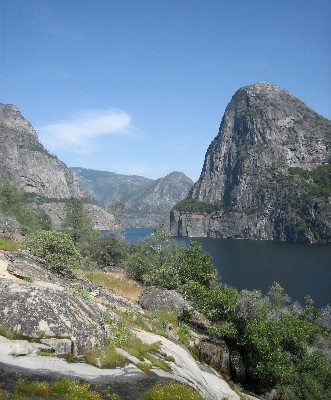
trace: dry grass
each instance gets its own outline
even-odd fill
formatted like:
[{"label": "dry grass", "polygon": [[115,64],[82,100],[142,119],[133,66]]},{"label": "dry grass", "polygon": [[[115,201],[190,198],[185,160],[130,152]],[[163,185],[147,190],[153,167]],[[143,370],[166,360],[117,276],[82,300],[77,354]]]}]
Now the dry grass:
[{"label": "dry grass", "polygon": [[3,237],[0,237],[0,249],[6,251],[16,251],[19,249],[20,245],[20,243],[16,241],[10,240]]},{"label": "dry grass", "polygon": [[113,290],[113,291],[122,295],[128,299],[137,302],[140,296],[144,290],[144,286],[135,281],[131,279],[124,273],[117,273],[98,271],[83,271],[81,270],[76,272],[84,276],[88,279],[99,284],[104,287]]}]

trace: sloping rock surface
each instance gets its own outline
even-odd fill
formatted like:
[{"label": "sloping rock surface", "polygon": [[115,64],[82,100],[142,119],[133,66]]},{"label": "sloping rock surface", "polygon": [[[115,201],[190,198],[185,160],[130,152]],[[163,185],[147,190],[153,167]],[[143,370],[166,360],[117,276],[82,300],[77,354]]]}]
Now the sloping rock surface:
[{"label": "sloping rock surface", "polygon": [[[38,262],[13,254],[6,258],[0,253],[0,324],[30,340],[10,340],[0,336],[0,383],[5,382],[5,376],[23,376],[33,379],[55,379],[63,377],[76,378],[99,384],[109,384],[125,394],[123,399],[131,399],[137,386],[149,387],[157,380],[175,379],[188,384],[196,389],[210,400],[221,400],[225,397],[232,400],[239,400],[239,397],[220,376],[207,368],[201,369],[189,353],[181,346],[163,337],[140,330],[134,330],[134,334],[145,343],[160,342],[163,352],[172,357],[171,372],[166,372],[155,367],[148,373],[141,372],[134,364],[142,362],[129,356],[125,366],[113,369],[99,369],[83,363],[69,363],[59,358],[38,355],[41,350],[52,350],[57,355],[64,355],[69,347],[74,355],[84,354],[86,349],[101,345],[111,332],[106,332],[99,319],[106,307],[118,311],[126,309],[144,314],[138,306],[116,294],[70,272],[60,267],[50,271]],[[91,295],[91,299],[83,299],[66,291],[67,287],[86,291]]]},{"label": "sloping rock surface", "polygon": [[0,321],[6,326],[10,326],[10,330],[24,337],[40,339],[45,337],[56,338],[70,339],[73,347],[73,353],[80,354],[87,350],[104,344],[106,337],[105,332],[100,323],[101,312],[95,305],[86,303],[79,298],[64,291],[49,287],[44,287],[30,283],[26,283],[5,279],[0,280],[0,303],[2,306],[0,310]]}]

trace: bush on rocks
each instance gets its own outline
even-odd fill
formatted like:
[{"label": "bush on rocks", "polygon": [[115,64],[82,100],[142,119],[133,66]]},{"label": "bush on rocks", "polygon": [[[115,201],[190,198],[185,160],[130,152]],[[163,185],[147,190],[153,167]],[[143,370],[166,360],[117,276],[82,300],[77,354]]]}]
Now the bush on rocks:
[{"label": "bush on rocks", "polygon": [[75,247],[71,238],[68,234],[52,231],[38,231],[29,237],[25,244],[25,248],[29,250],[32,255],[43,260],[48,267],[54,268],[60,265],[70,269],[77,268],[79,265],[79,253]]}]

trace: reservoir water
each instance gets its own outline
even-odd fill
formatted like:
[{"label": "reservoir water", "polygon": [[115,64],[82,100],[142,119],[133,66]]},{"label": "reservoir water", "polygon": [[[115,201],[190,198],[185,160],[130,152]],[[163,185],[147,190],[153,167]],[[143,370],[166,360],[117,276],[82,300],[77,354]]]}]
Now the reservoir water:
[{"label": "reservoir water", "polygon": [[[245,289],[259,289],[265,294],[274,281],[279,282],[286,292],[292,299],[303,303],[304,298],[308,293],[314,300],[315,306],[323,307],[327,304],[331,304],[331,245],[325,245],[301,243],[284,243],[280,242],[224,239],[197,238],[204,250],[212,256],[214,264],[223,283],[233,286],[240,290]],[[124,234],[125,242],[130,243],[142,239],[154,231],[149,228],[126,228]],[[188,243],[188,238],[174,238],[180,242]]]}]

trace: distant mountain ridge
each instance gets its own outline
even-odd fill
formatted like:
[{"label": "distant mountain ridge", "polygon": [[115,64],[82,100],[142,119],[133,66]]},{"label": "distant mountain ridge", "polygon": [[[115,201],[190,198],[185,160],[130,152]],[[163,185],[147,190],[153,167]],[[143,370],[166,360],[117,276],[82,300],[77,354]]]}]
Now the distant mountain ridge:
[{"label": "distant mountain ridge", "polygon": [[[331,121],[319,115],[298,99],[285,90],[264,82],[259,82],[239,89],[232,98],[225,111],[218,134],[208,148],[200,177],[191,190],[186,201],[176,205],[170,216],[170,231],[172,235],[259,239],[290,241],[331,242]],[[215,208],[210,212],[210,204]]]},{"label": "distant mountain ridge", "polygon": [[90,196],[103,205],[110,208],[114,203],[124,203],[124,223],[126,226],[141,227],[155,227],[162,223],[164,219],[175,204],[187,196],[194,182],[184,174],[180,172],[173,172],[162,178],[155,180],[133,175],[124,175],[106,171],[101,171],[76,167],[70,169],[75,173],[86,196]]}]

